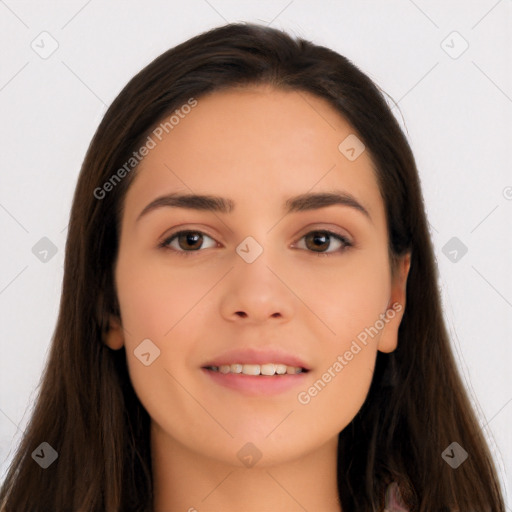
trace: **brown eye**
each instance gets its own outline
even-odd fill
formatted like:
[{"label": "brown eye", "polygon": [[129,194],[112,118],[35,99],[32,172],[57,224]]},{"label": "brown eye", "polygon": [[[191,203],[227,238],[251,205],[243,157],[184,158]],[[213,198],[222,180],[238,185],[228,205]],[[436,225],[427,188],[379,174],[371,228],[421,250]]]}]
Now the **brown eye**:
[{"label": "brown eye", "polygon": [[184,232],[179,234],[177,238],[179,247],[185,250],[190,249],[195,250],[199,249],[202,242],[203,238],[201,234],[197,232]]},{"label": "brown eye", "polygon": [[[199,231],[192,231],[180,231],[163,240],[162,247],[167,247],[179,253],[196,252],[200,249],[204,242],[205,237],[213,240],[212,238]],[[215,247],[215,243],[211,246]]]},{"label": "brown eye", "polygon": [[[312,231],[303,237],[307,249],[320,254],[326,253],[327,254],[335,252],[341,252],[348,247],[352,245],[346,237],[329,231],[321,230]],[[331,247],[333,238],[334,238],[338,247],[330,251],[324,250]]]}]

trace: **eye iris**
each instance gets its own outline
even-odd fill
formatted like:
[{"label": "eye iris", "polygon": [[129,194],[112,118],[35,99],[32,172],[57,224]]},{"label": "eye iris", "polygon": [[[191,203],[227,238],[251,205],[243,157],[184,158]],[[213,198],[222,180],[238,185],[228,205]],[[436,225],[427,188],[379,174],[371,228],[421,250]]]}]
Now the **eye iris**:
[{"label": "eye iris", "polygon": [[[199,249],[202,243],[202,239],[203,239],[202,235],[198,232],[184,232],[179,234],[178,238],[178,242],[181,249]],[[185,240],[187,244],[190,242],[194,245],[194,240],[196,247],[183,246],[182,243],[183,240]]]},{"label": "eye iris", "polygon": [[327,249],[329,245],[329,241],[330,235],[326,233],[318,232],[313,232],[309,234],[305,237],[306,245],[309,249],[310,248],[308,242],[309,241],[314,240],[315,244],[319,239],[323,239],[324,241],[319,243],[322,245],[315,245],[314,244],[313,249]]}]

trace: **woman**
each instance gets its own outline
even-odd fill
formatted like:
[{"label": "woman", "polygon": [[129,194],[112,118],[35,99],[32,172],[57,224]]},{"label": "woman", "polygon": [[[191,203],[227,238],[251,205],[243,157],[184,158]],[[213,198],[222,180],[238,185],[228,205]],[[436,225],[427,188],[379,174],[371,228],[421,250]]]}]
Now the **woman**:
[{"label": "woman", "polygon": [[109,108],[90,145],[77,184],[69,227],[61,308],[50,355],[33,415],[0,493],[6,511],[43,510],[166,511],[170,510],[475,511],[505,511],[494,465],[456,367],[442,315],[436,269],[416,166],[408,143],[375,84],[345,58],[332,51],[273,29],[250,24],[230,24],[194,37],[158,57],[131,80]]}]

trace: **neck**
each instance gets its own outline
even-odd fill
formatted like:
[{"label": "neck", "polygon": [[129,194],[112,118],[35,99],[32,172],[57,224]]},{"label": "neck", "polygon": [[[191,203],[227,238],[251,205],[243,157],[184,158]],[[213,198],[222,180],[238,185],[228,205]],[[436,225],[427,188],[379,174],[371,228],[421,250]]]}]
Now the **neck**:
[{"label": "neck", "polygon": [[338,499],[337,476],[337,436],[313,452],[304,454],[293,460],[266,466],[263,459],[251,468],[236,466],[204,456],[191,450],[171,437],[152,422],[151,427],[151,446],[154,500],[153,512],[199,512],[230,511],[260,512],[264,510],[281,510],[303,512],[307,510],[321,510],[325,512],[341,512],[341,506]]}]

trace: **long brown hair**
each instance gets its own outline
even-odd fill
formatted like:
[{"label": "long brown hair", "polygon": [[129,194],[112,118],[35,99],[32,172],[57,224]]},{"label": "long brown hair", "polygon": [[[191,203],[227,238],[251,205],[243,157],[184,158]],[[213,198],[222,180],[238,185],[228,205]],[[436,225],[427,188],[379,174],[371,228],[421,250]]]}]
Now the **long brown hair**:
[{"label": "long brown hair", "polygon": [[[407,287],[406,308],[399,331],[398,348],[390,354],[378,353],[374,376],[366,401],[354,419],[339,435],[338,488],[343,511],[382,511],[387,484],[395,480],[410,511],[505,511],[494,464],[457,369],[444,321],[437,282],[438,277],[415,160],[407,141],[378,87],[350,61],[333,51],[275,29],[240,23],[219,27],[199,35],[165,52],[137,74],[124,88],[107,111],[92,140],[81,169],[73,201],[66,248],[63,288],[57,325],[32,416],[0,492],[0,501],[8,512],[40,511],[150,511],[152,506],[152,478],[149,442],[149,416],[134,393],[127,370],[125,348],[114,352],[102,342],[109,314],[119,314],[113,279],[124,196],[137,169],[129,170],[104,193],[98,192],[129,159],[157,123],[191,99],[216,90],[247,84],[269,84],[280,89],[309,92],[327,100],[355,129],[376,164],[376,174],[386,210],[390,254],[395,258],[410,251],[412,255]],[[31,454],[44,441],[58,452],[58,459],[45,470],[32,460]],[[442,453],[455,441],[470,455],[456,470],[443,459]]]}]

